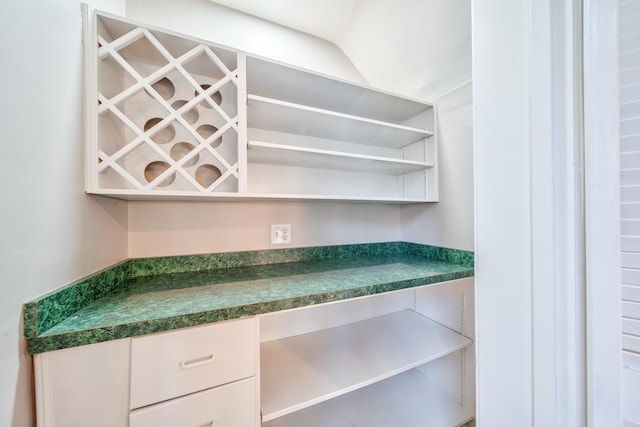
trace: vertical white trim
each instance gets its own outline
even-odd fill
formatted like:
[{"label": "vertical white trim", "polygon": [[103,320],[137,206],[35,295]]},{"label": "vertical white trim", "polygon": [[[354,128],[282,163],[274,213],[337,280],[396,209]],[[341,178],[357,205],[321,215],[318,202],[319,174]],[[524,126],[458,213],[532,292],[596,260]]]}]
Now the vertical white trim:
[{"label": "vertical white trim", "polygon": [[477,358],[477,420],[479,426],[531,426],[533,418],[532,323],[531,300],[532,291],[531,264],[531,170],[530,128],[531,16],[529,3],[497,0],[473,0],[472,7],[474,135],[476,292]]},{"label": "vertical white trim", "polygon": [[50,408],[51,407],[50,400],[52,396],[52,391],[48,380],[49,364],[49,360],[47,352],[42,354],[33,355],[34,382],[35,396],[36,425],[40,427],[53,425],[53,421]]},{"label": "vertical white trim", "polygon": [[584,426],[587,420],[585,340],[586,336],[583,221],[582,118],[582,24],[580,0],[547,0],[507,3],[491,0],[475,0],[473,4],[474,138],[476,201],[476,275],[478,342],[478,423],[489,426]]},{"label": "vertical white trim", "polygon": [[242,53],[237,53],[237,68],[238,72],[237,79],[237,88],[238,130],[238,172],[238,192],[241,194],[246,194],[248,190],[248,172],[247,149],[248,138],[247,133],[247,73],[246,54]]},{"label": "vertical white trim", "polygon": [[84,127],[83,131],[84,137],[84,157],[85,168],[84,172],[85,182],[85,190],[92,193],[98,189],[98,174],[97,167],[98,155],[97,138],[98,126],[97,122],[98,114],[97,74],[96,51],[97,47],[96,30],[96,18],[92,7],[85,3],[81,3],[83,31],[83,82],[84,94],[83,98],[84,106],[83,111]]},{"label": "vertical white trim", "polygon": [[596,427],[621,425],[621,384],[620,299],[620,271],[619,192],[618,105],[617,0],[585,0],[584,5],[584,92],[585,172],[585,227],[587,306],[587,343],[588,425]]},{"label": "vertical white trim", "polygon": [[556,263],[554,224],[556,212],[553,195],[556,172],[553,161],[554,141],[552,116],[554,112],[554,103],[552,89],[554,77],[553,50],[551,41],[553,24],[551,10],[553,6],[549,0],[541,0],[530,3],[531,21],[531,63],[530,86],[531,97],[530,106],[531,131],[529,145],[530,149],[531,223],[530,233],[531,255],[532,368],[533,374],[533,426],[555,426],[557,417],[556,359],[555,342],[557,318],[555,307],[555,287],[554,274]]}]

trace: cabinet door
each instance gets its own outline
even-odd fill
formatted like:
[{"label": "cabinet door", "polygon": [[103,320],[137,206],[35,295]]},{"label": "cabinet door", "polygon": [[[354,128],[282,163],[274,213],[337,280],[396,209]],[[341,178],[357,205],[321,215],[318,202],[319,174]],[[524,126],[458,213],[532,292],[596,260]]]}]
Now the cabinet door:
[{"label": "cabinet door", "polygon": [[255,371],[256,346],[257,342],[255,319],[247,318],[198,327],[141,337],[133,338],[131,346],[131,408],[134,409],[241,379],[253,376]]},{"label": "cabinet door", "polygon": [[129,409],[129,377],[130,339],[113,341],[89,345],[35,355],[34,360],[37,416],[37,425],[51,427],[83,427],[87,426],[102,427],[126,426]]},{"label": "cabinet door", "polygon": [[244,380],[196,393],[187,396],[133,411],[130,415],[130,427],[173,427],[177,426],[192,427],[250,427],[256,424],[255,385],[255,378],[249,378]]}]

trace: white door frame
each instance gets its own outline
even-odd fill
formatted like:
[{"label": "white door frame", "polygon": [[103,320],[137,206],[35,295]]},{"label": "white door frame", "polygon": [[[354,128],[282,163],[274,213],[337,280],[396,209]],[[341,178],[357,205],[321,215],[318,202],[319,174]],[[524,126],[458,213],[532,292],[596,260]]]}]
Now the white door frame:
[{"label": "white door frame", "polygon": [[619,217],[618,212],[617,85],[617,0],[531,0],[527,2],[505,2],[501,0],[472,0],[476,214],[477,388],[477,418],[479,426],[613,426],[621,424],[620,399]]}]

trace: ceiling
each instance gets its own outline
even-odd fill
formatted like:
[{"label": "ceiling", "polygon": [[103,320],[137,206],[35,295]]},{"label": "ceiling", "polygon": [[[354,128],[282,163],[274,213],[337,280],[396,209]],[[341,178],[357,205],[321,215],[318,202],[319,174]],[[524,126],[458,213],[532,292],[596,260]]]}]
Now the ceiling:
[{"label": "ceiling", "polygon": [[371,85],[410,96],[431,100],[471,80],[471,35],[470,0],[209,0],[216,3],[262,19],[330,41],[338,47]]},{"label": "ceiling", "polygon": [[357,6],[358,0],[210,0],[214,2],[263,19],[278,24],[328,40],[338,45],[341,38],[349,26],[351,18]]}]

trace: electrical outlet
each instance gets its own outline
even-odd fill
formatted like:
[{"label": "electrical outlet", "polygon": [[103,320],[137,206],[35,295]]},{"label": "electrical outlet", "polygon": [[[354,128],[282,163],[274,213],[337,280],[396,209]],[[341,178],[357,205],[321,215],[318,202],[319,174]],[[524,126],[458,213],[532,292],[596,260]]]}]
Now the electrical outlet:
[{"label": "electrical outlet", "polygon": [[291,244],[291,224],[271,224],[271,244]]}]

